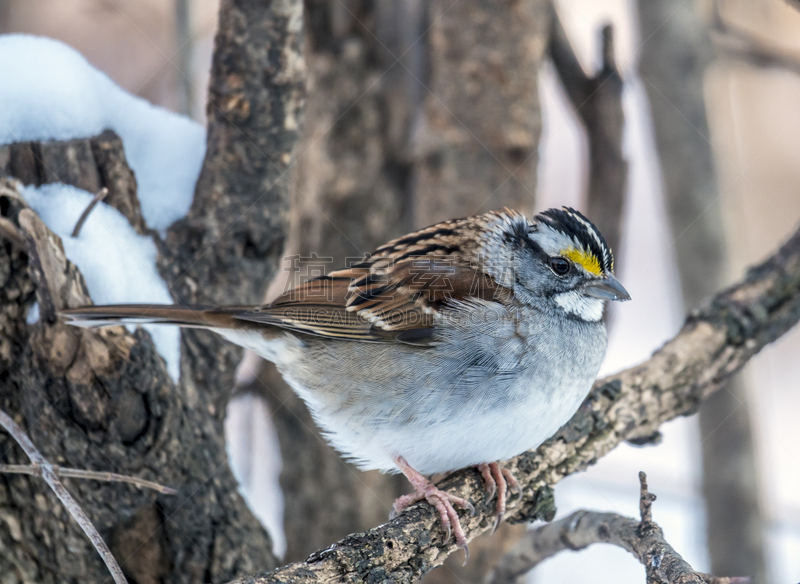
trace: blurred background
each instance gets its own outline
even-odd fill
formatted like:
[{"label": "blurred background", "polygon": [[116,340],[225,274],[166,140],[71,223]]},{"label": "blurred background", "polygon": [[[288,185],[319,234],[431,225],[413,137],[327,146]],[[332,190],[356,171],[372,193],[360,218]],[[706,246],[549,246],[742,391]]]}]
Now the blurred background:
[{"label": "blurred background", "polygon": [[[584,210],[615,243],[618,275],[635,299],[609,313],[610,345],[603,372],[610,373],[642,361],[679,329],[686,312],[771,252],[800,222],[800,10],[781,0],[625,1],[556,0],[554,13],[542,2],[307,0],[308,97],[305,133],[296,157],[289,254],[357,257],[398,234],[442,219],[509,205],[528,212],[566,204]],[[759,582],[788,583],[800,580],[800,329],[765,349],[697,415],[665,424],[658,446],[622,446],[585,473],[572,476],[555,488],[560,517],[580,507],[638,515],[638,470],[645,470],[657,499],[653,513],[672,545],[697,569],[722,575],[756,575]],[[248,354],[243,363],[228,418],[229,452],[244,495],[287,561],[300,559],[346,534],[385,521],[393,497],[407,489],[401,480],[353,470],[321,441],[307,412],[269,367]],[[219,0],[0,0],[0,31],[43,35],[66,41],[128,91],[202,122]],[[538,583],[642,582],[645,570],[621,549],[599,546],[578,553],[562,554],[538,567],[528,578]],[[452,564],[427,576],[426,581],[475,582],[521,534],[507,525],[496,536],[477,539],[468,569]],[[272,296],[286,284],[277,281]]]}]

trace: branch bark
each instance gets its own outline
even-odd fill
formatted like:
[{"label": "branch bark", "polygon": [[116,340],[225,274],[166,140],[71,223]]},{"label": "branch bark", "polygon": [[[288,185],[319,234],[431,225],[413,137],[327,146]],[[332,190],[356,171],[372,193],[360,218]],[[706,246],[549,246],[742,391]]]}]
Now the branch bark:
[{"label": "branch bark", "polygon": [[89,192],[97,192],[104,188],[108,188],[108,193],[104,199],[106,203],[114,207],[124,215],[139,234],[149,234],[142,216],[139,202],[136,195],[137,185],[135,177],[127,162],[121,139],[113,130],[107,130],[95,137],[64,141],[28,142],[0,145],[0,176],[8,176],[16,178],[24,184],[38,186],[48,183],[61,183],[68,184]]},{"label": "branch bark", "polygon": [[[570,474],[585,469],[623,441],[652,436],[663,422],[681,415],[690,415],[732,375],[767,344],[781,336],[800,320],[800,229],[770,259],[750,270],[740,283],[720,293],[689,315],[681,331],[643,364],[598,381],[586,401],[568,424],[536,451],[526,452],[508,462],[523,487],[522,495],[510,499],[506,518],[514,522],[551,519],[555,512],[551,486]],[[453,542],[444,543],[444,535],[429,505],[417,504],[392,521],[362,533],[354,534],[312,555],[305,562],[292,564],[270,573],[262,573],[235,581],[240,584],[392,579],[397,582],[410,582],[442,563],[447,556],[457,549]],[[445,480],[440,486],[468,500],[478,509],[476,515],[459,514],[469,540],[492,528],[494,504],[485,501],[479,474],[475,469],[463,469]]]},{"label": "branch bark", "polygon": [[488,584],[516,584],[523,581],[526,574],[546,559],[566,550],[578,551],[597,543],[608,543],[622,548],[634,555],[646,568],[647,584],[748,584],[750,577],[717,577],[696,572],[666,540],[662,530],[652,519],[651,506],[657,497],[648,490],[645,473],[640,472],[640,521],[613,513],[605,513],[579,510],[566,517],[528,532],[523,540],[503,558],[488,580]]}]

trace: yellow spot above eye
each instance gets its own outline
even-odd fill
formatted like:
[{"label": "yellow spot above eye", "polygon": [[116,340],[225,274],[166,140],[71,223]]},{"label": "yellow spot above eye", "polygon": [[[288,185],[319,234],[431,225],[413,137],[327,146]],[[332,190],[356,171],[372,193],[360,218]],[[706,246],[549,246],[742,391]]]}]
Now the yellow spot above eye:
[{"label": "yellow spot above eye", "polygon": [[592,253],[581,249],[572,248],[568,248],[561,251],[560,255],[585,269],[588,273],[598,276],[602,276],[603,272],[599,259]]}]

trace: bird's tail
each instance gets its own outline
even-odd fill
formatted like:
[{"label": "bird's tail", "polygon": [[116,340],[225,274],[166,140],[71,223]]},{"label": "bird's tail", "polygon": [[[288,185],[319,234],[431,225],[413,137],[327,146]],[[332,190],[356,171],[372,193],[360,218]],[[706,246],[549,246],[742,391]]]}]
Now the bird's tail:
[{"label": "bird's tail", "polygon": [[134,304],[114,305],[87,306],[71,309],[65,309],[58,313],[65,317],[67,323],[79,327],[92,328],[124,324],[169,324],[197,328],[239,328],[243,323],[235,318],[235,314],[243,312],[245,307],[212,308],[203,306],[189,306]]}]

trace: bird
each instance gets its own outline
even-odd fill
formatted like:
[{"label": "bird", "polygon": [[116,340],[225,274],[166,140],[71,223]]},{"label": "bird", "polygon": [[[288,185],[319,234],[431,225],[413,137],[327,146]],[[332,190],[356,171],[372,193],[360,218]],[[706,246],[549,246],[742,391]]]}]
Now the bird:
[{"label": "bird", "polygon": [[329,443],[361,469],[405,474],[415,491],[396,500],[393,515],[424,499],[435,508],[448,542],[451,535],[468,556],[467,540],[455,507],[475,511],[467,500],[439,488],[429,477],[467,467],[478,467],[490,497],[497,496],[495,528],[502,519],[509,489],[519,490],[517,480],[500,462],[537,447],[568,421],[588,394],[600,368],[608,344],[603,314],[606,302],[630,300],[630,295],[614,275],[613,253],[595,225],[575,208],[548,209],[530,218],[510,208],[441,222],[390,241],[358,262],[295,286],[264,306],[176,306],[130,305],[85,306],[61,311],[68,324],[90,327],[137,323],[158,323],[208,329],[276,364],[283,377],[307,405]]}]

